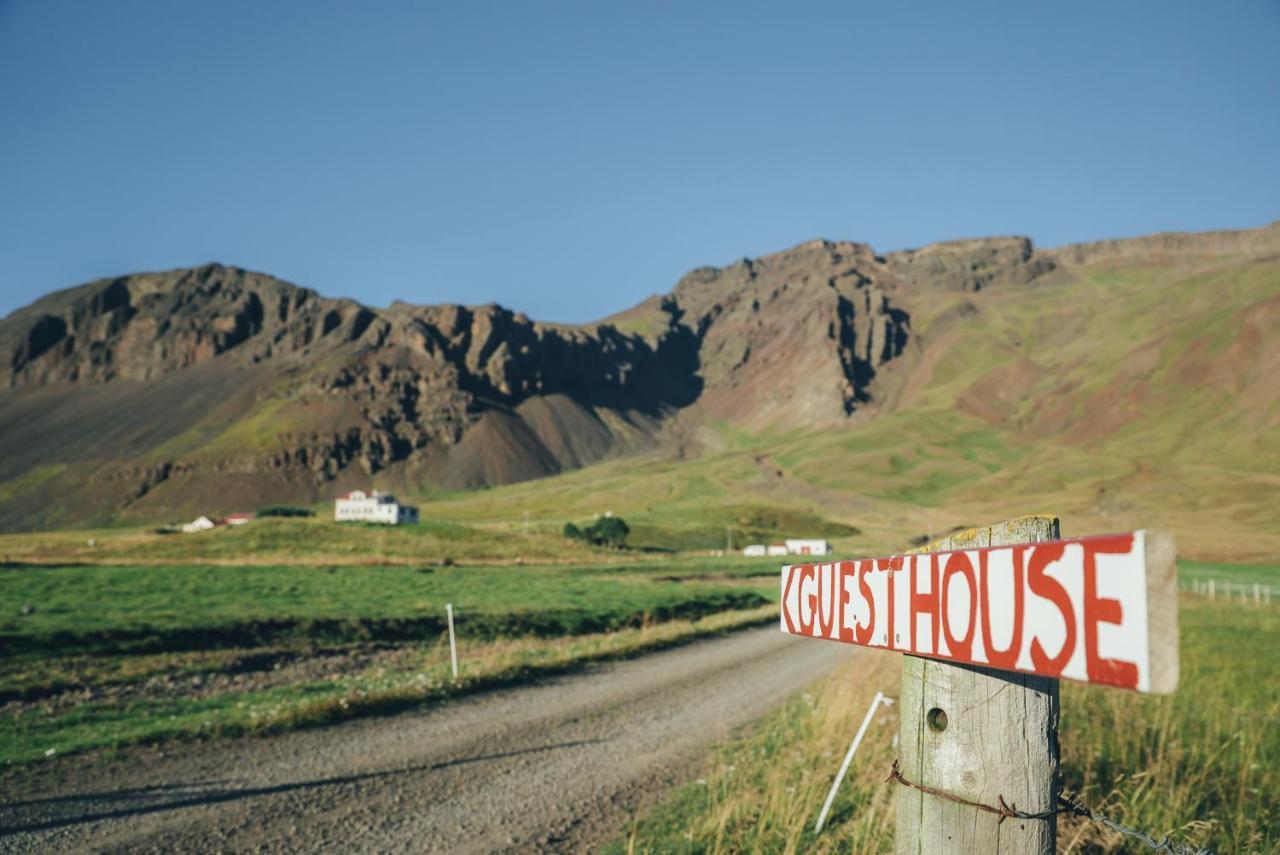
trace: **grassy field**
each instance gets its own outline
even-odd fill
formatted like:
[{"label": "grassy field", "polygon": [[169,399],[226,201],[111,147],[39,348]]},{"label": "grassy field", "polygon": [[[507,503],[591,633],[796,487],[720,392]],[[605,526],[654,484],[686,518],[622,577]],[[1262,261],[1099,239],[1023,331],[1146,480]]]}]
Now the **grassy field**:
[{"label": "grassy field", "polygon": [[[328,565],[9,565],[0,574],[0,764],[24,763],[44,756],[165,739],[276,730],[400,708],[479,686],[494,685],[604,657],[621,656],[774,617],[776,563],[711,558],[554,566]],[[449,677],[444,604],[453,603],[464,665],[457,683]]]},{"label": "grassy field", "polygon": [[1273,590],[1273,596],[1280,596],[1280,567],[1266,564],[1252,565],[1244,565],[1213,562],[1179,561],[1179,581],[1185,587],[1190,583],[1210,580],[1235,586],[1257,584],[1271,586]]},{"label": "grassy field", "polygon": [[[309,519],[257,519],[250,525],[220,528],[191,535],[158,533],[153,526],[0,535],[0,559],[6,563],[243,564],[287,564],[326,565],[447,563],[524,564],[623,563],[682,553],[708,554],[732,544],[739,548],[751,542],[774,542],[789,537],[825,537],[841,543],[861,534],[856,527],[828,519],[814,512],[761,503],[720,505],[627,517],[631,530],[626,551],[606,553],[562,535],[565,522],[587,525],[595,518],[574,510],[561,516],[545,506],[527,527],[520,513],[513,519],[480,517],[485,492],[466,494],[473,507],[459,520],[435,518],[412,526],[336,523],[324,515]],[[429,512],[442,517],[446,508],[457,511],[451,500],[439,499]]]},{"label": "grassy field", "polygon": [[618,569],[599,566],[564,567],[352,566],[17,566],[0,571],[0,653],[126,653],[310,641],[314,643],[403,640],[443,631],[445,602],[452,602],[467,637],[494,637],[526,634],[548,636],[611,630],[674,618],[694,618],[712,612],[764,604],[763,594],[732,582],[757,566],[743,561],[702,562],[697,569],[728,581],[701,583],[696,575],[673,576],[668,564],[637,564]]},{"label": "grassy field", "polygon": [[458,562],[505,564],[517,562],[544,563],[601,562],[601,553],[556,532],[514,532],[503,527],[487,528],[452,521],[426,520],[417,525],[399,526],[353,523],[338,524],[323,516],[309,519],[261,518],[245,526],[224,527],[194,534],[161,534],[153,527],[131,527],[0,535],[0,559],[6,563],[241,564],[305,564],[309,565],[412,564]]},{"label": "grassy field", "polygon": [[[1064,788],[1118,821],[1176,841],[1223,852],[1280,851],[1280,660],[1273,652],[1280,635],[1280,606],[1243,606],[1184,594],[1181,601],[1182,681],[1175,696],[1158,697],[1069,683],[1063,683],[1061,737]],[[822,835],[813,835],[813,823],[851,737],[876,690],[897,696],[901,661],[895,654],[874,652],[788,704],[743,737],[721,748],[703,775],[633,824],[609,852],[826,852],[881,853],[893,850],[895,785],[884,782],[894,754],[897,710],[880,711],[850,770]],[[1059,847],[1062,852],[1149,851],[1083,819],[1059,819]]]}]

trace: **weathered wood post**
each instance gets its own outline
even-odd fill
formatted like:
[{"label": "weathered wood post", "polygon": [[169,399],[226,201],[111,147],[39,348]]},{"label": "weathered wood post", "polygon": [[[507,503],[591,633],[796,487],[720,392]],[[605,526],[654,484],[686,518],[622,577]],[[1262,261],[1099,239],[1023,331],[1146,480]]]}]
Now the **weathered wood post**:
[{"label": "weathered wood post", "polygon": [[[1042,813],[1056,808],[1058,792],[1059,681],[1054,678],[905,656],[900,697],[900,769],[909,780],[976,802],[996,806],[1000,799],[1026,813]],[[900,786],[897,797],[896,851],[901,855],[934,855],[938,853],[1054,853],[1056,842],[1056,819],[1006,819],[911,787]],[[990,527],[970,530],[929,544],[922,553],[1055,540],[1060,537],[1058,518],[1050,516],[1028,516]]]}]

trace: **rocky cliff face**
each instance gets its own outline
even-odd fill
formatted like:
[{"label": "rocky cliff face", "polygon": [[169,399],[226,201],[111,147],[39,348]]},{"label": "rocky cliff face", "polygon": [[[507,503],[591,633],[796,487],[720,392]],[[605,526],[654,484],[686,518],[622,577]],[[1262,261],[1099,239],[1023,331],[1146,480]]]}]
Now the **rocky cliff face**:
[{"label": "rocky cliff face", "polygon": [[789,427],[842,419],[874,399],[877,372],[903,354],[911,337],[910,315],[896,302],[900,283],[866,245],[817,241],[755,260],[746,259],[722,269],[703,268],[684,277],[663,305],[672,320],[696,331],[699,341],[700,375],[705,385],[700,405],[708,416],[753,428],[771,425]]},{"label": "rocky cliff face", "polygon": [[1133,238],[1087,242],[1041,251],[1040,255],[1055,264],[1138,263],[1142,264],[1167,263],[1213,255],[1240,257],[1273,257],[1280,249],[1280,220],[1267,226],[1254,229],[1202,232],[1168,232]]},{"label": "rocky cliff face", "polygon": [[208,265],[196,269],[112,278],[50,295],[0,322],[0,386],[12,387],[73,382],[105,382],[118,379],[149,380],[201,363],[233,350],[254,361],[301,351],[317,340],[350,341],[361,339],[375,318],[374,313],[349,300],[328,300],[268,276],[219,265]]},{"label": "rocky cliff face", "polygon": [[975,292],[997,283],[1025,284],[1052,271],[1058,265],[1053,258],[1035,251],[1030,240],[1023,237],[1010,237],[946,242],[935,244],[916,250],[906,250],[889,254],[884,261],[889,269],[907,281],[920,286]]}]

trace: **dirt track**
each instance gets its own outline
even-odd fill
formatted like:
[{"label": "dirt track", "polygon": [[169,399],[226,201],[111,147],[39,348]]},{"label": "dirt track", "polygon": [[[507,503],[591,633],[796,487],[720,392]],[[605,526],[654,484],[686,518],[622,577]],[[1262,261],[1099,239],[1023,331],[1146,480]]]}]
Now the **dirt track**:
[{"label": "dirt track", "polygon": [[769,626],[518,688],[474,696],[420,712],[269,738],[132,752],[126,760],[95,763],[59,762],[24,785],[6,782],[0,790],[0,851],[123,850],[137,851],[246,850],[435,851],[582,850],[614,837],[632,814],[695,769],[704,749],[857,653],[849,647],[786,637]]}]

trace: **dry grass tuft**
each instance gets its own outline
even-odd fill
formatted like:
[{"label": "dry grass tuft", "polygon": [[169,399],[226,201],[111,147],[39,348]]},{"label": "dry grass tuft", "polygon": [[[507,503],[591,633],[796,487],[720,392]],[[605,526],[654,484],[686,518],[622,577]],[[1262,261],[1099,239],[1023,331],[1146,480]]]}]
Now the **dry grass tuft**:
[{"label": "dry grass tuft", "polygon": [[851,738],[877,691],[896,694],[899,657],[869,650],[852,665],[840,669],[813,690],[792,699],[742,739],[725,746],[712,760],[703,778],[685,786],[652,813],[635,824],[607,852],[650,852],[880,853],[892,850],[894,790],[885,780],[894,752],[893,740],[897,719],[896,708],[880,708],[851,766],[822,835],[813,835],[814,822]]}]

